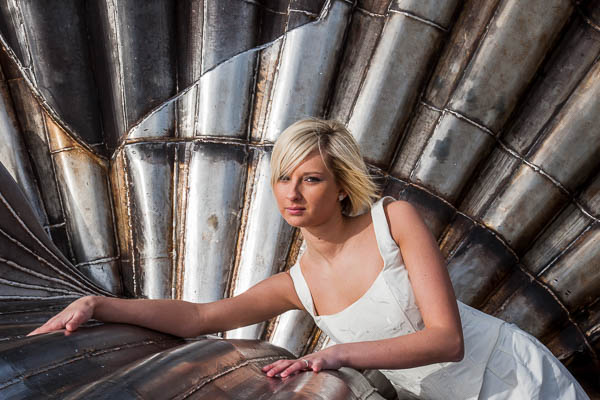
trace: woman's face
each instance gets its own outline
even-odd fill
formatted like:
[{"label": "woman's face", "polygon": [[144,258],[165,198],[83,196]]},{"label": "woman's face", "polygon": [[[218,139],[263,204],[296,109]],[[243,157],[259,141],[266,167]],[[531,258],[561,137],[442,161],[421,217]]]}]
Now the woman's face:
[{"label": "woman's face", "polygon": [[342,192],[333,174],[326,167],[318,151],[313,151],[288,175],[278,180],[273,189],[280,213],[289,224],[296,227],[308,227],[321,225],[334,215],[341,212],[341,207],[338,197]]}]

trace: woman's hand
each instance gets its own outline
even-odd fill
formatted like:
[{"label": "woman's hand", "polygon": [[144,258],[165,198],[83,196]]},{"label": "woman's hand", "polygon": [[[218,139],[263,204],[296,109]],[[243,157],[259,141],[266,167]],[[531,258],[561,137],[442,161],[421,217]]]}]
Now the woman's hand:
[{"label": "woman's hand", "polygon": [[268,377],[275,377],[273,376],[284,378],[298,372],[311,370],[315,372],[318,372],[325,369],[338,369],[342,367],[342,361],[340,357],[340,344],[315,353],[310,354],[295,360],[279,360],[262,368],[262,371],[265,372]]},{"label": "woman's hand", "polygon": [[67,334],[76,330],[78,327],[92,318],[94,311],[95,304],[93,296],[87,296],[78,299],[70,304],[62,311],[50,319],[44,324],[28,334],[27,336],[35,335],[65,329]]}]

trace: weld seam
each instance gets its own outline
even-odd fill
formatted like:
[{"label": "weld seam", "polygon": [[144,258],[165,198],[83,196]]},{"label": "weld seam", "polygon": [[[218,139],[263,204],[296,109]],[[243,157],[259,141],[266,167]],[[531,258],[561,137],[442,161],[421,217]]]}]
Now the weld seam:
[{"label": "weld seam", "polygon": [[355,11],[374,17],[379,18],[384,18],[388,15],[384,14],[380,14],[368,11],[365,8],[357,7],[356,6]]},{"label": "weld seam", "polygon": [[75,263],[75,267],[80,267],[89,265],[93,265],[114,261],[116,261],[120,258],[117,256],[114,256],[110,257],[105,257],[93,260],[83,262],[76,264]]},{"label": "weld seam", "polygon": [[286,356],[268,356],[264,357],[259,357],[247,360],[227,368],[222,371],[215,373],[201,380],[197,385],[190,389],[174,397],[176,399],[184,399],[190,396],[196,392],[209,383],[221,377],[237,370],[251,364],[255,364],[264,361],[273,361],[277,360],[286,359]]},{"label": "weld seam", "polygon": [[442,26],[435,22],[417,15],[413,13],[403,10],[390,9],[389,12],[403,15],[408,18],[413,19],[426,24],[444,32],[448,32],[448,29]]},{"label": "weld seam", "polygon": [[[19,241],[8,234],[4,230],[0,229],[0,233],[12,242],[25,251],[30,254],[43,264],[49,267],[57,273],[67,279],[66,281],[57,281],[63,284],[67,285],[73,288],[78,288],[84,293],[90,294],[95,293],[74,278],[65,273],[59,269],[54,265],[44,258],[31,250]],[[39,274],[32,270],[28,269],[28,270],[32,275]],[[57,279],[48,277],[49,280]],[[64,266],[68,269],[70,269],[68,266]],[[0,199],[2,196],[0,193]],[[68,282],[72,281],[73,283]],[[45,275],[39,276],[41,277]]]},{"label": "weld seam", "polygon": [[[24,273],[41,279],[60,284],[67,286],[75,290],[79,290],[79,292],[73,292],[80,294],[92,294],[92,292],[89,292],[68,282],[63,281],[46,275],[27,268],[16,263],[10,260],[0,257],[0,261],[11,267]],[[3,235],[5,233],[2,231]]]},{"label": "weld seam", "polygon": [[[33,289],[46,291],[59,293],[71,295],[79,297],[80,293],[70,291],[62,289],[55,288],[36,285],[30,284],[9,280],[0,277],[0,282],[9,286],[27,289]],[[0,259],[0,263],[5,260]]]},{"label": "weld seam", "polygon": [[90,358],[126,349],[147,345],[157,344],[159,343],[166,342],[174,339],[166,339],[164,340],[148,340],[110,347],[105,349],[90,351],[74,357],[71,357],[61,361],[53,363],[42,368],[20,374],[9,380],[0,383],[0,389],[3,389],[33,376],[38,375],[42,373],[47,372],[65,365],[82,360],[86,358]]}]

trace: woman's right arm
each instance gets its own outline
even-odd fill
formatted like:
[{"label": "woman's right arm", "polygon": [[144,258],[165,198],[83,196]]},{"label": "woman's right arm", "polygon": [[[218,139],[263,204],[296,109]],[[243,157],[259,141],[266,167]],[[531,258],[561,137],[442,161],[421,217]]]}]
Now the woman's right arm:
[{"label": "woman's right arm", "polygon": [[86,296],[75,301],[40,327],[28,334],[33,335],[64,329],[69,332],[76,330],[79,326],[92,318],[105,322],[133,324],[182,337],[194,337],[199,335],[224,331],[264,321],[286,311],[302,307],[294,289],[292,280],[288,273],[279,273],[259,283],[240,295],[209,303],[193,303],[177,300],[124,299],[93,296]]}]

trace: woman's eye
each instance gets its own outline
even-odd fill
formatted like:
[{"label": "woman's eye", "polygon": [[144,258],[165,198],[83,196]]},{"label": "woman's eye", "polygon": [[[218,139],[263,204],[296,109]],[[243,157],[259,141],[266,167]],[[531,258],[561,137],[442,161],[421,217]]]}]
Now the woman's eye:
[{"label": "woman's eye", "polygon": [[319,182],[322,180],[316,177],[310,177],[310,176],[305,178],[305,181],[310,182]]},{"label": "woman's eye", "polygon": [[279,181],[288,181],[289,179],[289,177],[287,176],[281,176],[279,179]]}]

